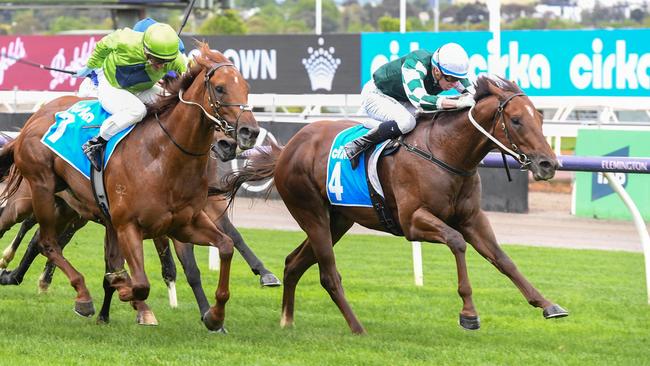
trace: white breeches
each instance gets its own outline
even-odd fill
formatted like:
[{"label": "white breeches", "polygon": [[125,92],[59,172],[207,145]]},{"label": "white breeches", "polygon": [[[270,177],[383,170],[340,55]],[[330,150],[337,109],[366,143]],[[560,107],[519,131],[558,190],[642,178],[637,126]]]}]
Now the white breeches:
[{"label": "white breeches", "polygon": [[150,104],[154,102],[158,99],[158,95],[163,92],[163,88],[156,84],[150,89],[134,94],[124,89],[116,88],[111,85],[105,78],[101,70],[98,74],[98,82],[97,95],[102,107],[113,115],[104,121],[100,129],[99,136],[108,141],[110,138],[124,129],[142,120],[145,116],[147,111],[145,103]]},{"label": "white breeches", "polygon": [[400,102],[392,97],[385,94],[376,87],[372,79],[365,84],[361,93],[362,99],[362,109],[374,120],[364,123],[364,126],[371,129],[377,126],[382,122],[391,121],[395,121],[403,134],[407,133],[414,129],[416,122],[416,110],[414,106],[407,102]]}]

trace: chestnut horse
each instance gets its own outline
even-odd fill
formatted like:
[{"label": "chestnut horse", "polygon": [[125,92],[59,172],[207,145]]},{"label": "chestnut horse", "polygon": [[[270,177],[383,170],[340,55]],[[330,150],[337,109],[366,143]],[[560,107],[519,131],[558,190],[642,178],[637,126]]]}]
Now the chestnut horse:
[{"label": "chestnut horse", "polygon": [[[465,255],[466,241],[499,270],[510,278],[531,305],[542,308],[546,318],[567,316],[567,312],[544,297],[533,287],[499,246],[487,218],[480,205],[480,179],[476,171],[478,164],[495,145],[497,141],[531,170],[535,178],[547,180],[553,177],[558,163],[542,132],[542,117],[518,86],[505,80],[480,77],[477,82],[476,105],[471,111],[453,111],[420,116],[415,130],[403,138],[409,149],[403,148],[379,161],[378,169],[387,207],[408,240],[445,243],[455,256],[458,278],[458,291],[463,303],[460,313],[460,324],[467,329],[478,329],[480,325],[477,311],[472,300],[472,290],[467,271]],[[303,273],[313,264],[319,263],[320,282],[342,313],[353,333],[366,332],[346,300],[340,277],[336,267],[333,247],[355,222],[372,229],[388,231],[380,222],[373,208],[330,205],[328,200],[326,176],[331,142],[340,131],[356,124],[351,121],[321,121],[306,125],[282,148],[277,146],[253,155],[244,168],[226,175],[224,189],[234,195],[242,183],[273,177],[277,190],[292,215],[308,236],[285,260],[281,326],[291,326],[294,320],[295,289]],[[471,115],[484,132],[470,125]],[[420,153],[412,155],[409,150],[415,147]]]},{"label": "chestnut horse", "polygon": [[[105,171],[105,184],[110,206],[110,222],[104,219],[95,204],[89,181],[39,141],[55,119],[54,113],[68,108],[80,99],[73,97],[63,97],[45,105],[29,119],[17,139],[5,147],[0,155],[0,176],[10,173],[4,199],[18,187],[23,176],[30,184],[35,216],[40,226],[39,244],[47,258],[63,271],[77,292],[76,308],[80,314],[94,312],[92,301],[81,274],[63,257],[57,243],[55,200],[57,192],[68,191],[67,202],[72,208],[84,206],[92,213],[85,218],[100,221],[107,227],[108,243],[118,243],[118,247],[106,247],[105,257],[114,272],[106,274],[111,284],[119,287],[120,299],[124,301],[143,301],[148,297],[150,286],[144,269],[142,243],[143,239],[168,235],[184,242],[217,246],[221,263],[215,304],[202,317],[207,329],[224,332],[225,305],[229,297],[229,278],[233,247],[232,240],[218,229],[203,210],[207,197],[207,163],[214,130],[220,128],[232,134],[241,149],[252,148],[260,129],[247,103],[248,85],[239,71],[220,53],[211,51],[206,43],[200,43],[201,52],[188,72],[171,86],[172,94],[161,99],[117,148]],[[115,265],[123,255],[128,264],[131,276]]]}]

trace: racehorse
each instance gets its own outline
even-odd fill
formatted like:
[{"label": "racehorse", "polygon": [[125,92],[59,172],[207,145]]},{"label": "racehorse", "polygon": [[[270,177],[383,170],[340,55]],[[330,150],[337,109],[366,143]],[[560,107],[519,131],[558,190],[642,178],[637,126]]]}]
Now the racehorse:
[{"label": "racehorse", "polygon": [[[207,196],[207,162],[214,129],[219,128],[231,134],[243,150],[252,147],[260,129],[247,103],[248,85],[238,70],[220,53],[211,51],[206,43],[199,43],[200,52],[190,70],[171,86],[171,95],[162,98],[118,146],[104,173],[106,190],[110,204],[110,222],[104,218],[95,203],[88,180],[42,144],[40,140],[54,120],[54,113],[68,108],[80,99],[75,97],[63,97],[46,104],[29,119],[18,138],[6,146],[0,155],[0,176],[9,175],[3,198],[9,197],[18,188],[23,177],[30,183],[35,216],[40,226],[39,244],[47,258],[64,272],[77,292],[76,309],[82,315],[94,312],[92,301],[81,274],[63,257],[56,241],[56,219],[54,202],[57,192],[69,191],[67,203],[72,207],[86,206],[91,213],[86,218],[101,221],[107,228],[108,243],[119,243],[105,248],[106,265],[114,271],[106,275],[111,285],[119,287],[120,299],[124,301],[143,301],[148,297],[150,286],[144,270],[142,247],[142,239],[168,235],[185,242],[217,246],[221,263],[215,304],[202,317],[207,329],[224,332],[225,305],[229,297],[229,278],[233,241],[218,229],[203,210]],[[123,262],[126,258],[131,274],[130,279],[120,266]]]},{"label": "racehorse", "polygon": [[[543,315],[547,318],[567,316],[568,312],[545,298],[533,287],[499,246],[486,216],[480,207],[480,179],[476,171],[478,164],[495,145],[494,138],[530,170],[536,180],[551,180],[559,163],[542,134],[542,116],[515,83],[481,76],[476,83],[476,106],[469,111],[453,111],[419,116],[416,130],[404,137],[402,143],[409,148],[401,148],[394,154],[380,159],[378,169],[387,208],[396,220],[404,236],[411,241],[441,242],[447,245],[455,257],[458,277],[458,291],[463,303],[460,313],[460,325],[467,329],[479,329],[480,321],[472,299],[472,290],[467,272],[465,254],[467,242],[513,282],[532,306],[543,308]],[[332,139],[342,130],[355,125],[353,121],[318,121],[305,126],[284,147],[274,146],[269,150],[261,150],[252,156],[243,169],[225,175],[223,188],[233,196],[242,183],[274,177],[276,188],[293,217],[308,236],[285,260],[281,326],[291,326],[294,320],[295,289],[302,275],[313,264],[318,263],[321,283],[343,315],[353,333],[365,333],[364,329],[347,302],[336,266],[333,247],[355,222],[372,229],[387,231],[372,208],[331,205],[328,200],[327,163]],[[484,132],[470,125],[471,118]]]}]

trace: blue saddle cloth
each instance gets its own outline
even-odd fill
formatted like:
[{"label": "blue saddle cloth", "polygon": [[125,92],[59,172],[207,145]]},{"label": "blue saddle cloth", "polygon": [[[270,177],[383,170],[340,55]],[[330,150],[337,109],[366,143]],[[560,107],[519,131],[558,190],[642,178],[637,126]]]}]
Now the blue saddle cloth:
[{"label": "blue saddle cloth", "polygon": [[[102,122],[111,115],[102,108],[97,99],[79,101],[67,110],[55,113],[55,122],[46,133],[41,140],[48,147],[82,174],[89,180],[91,166],[81,147],[87,141],[98,134]],[[104,158],[104,168],[106,167],[111,156],[118,143],[136,126],[132,125],[111,138],[106,147]]]},{"label": "blue saddle cloth", "polygon": [[372,207],[372,203],[370,198],[366,176],[365,152],[359,156],[359,163],[356,169],[351,169],[351,164],[343,148],[346,143],[366,134],[369,130],[361,125],[357,125],[341,131],[334,139],[331,148],[328,160],[328,168],[326,182],[328,197],[332,205],[351,206]]}]

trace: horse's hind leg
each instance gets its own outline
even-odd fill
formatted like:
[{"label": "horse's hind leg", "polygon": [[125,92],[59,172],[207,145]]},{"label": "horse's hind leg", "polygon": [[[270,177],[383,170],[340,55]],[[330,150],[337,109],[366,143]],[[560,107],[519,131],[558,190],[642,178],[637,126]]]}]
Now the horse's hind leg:
[{"label": "horse's hind leg", "polygon": [[330,214],[330,227],[315,226],[301,226],[310,219],[305,217],[306,211],[294,207],[291,211],[294,217],[300,217],[301,227],[306,228],[308,238],[285,259],[284,284],[281,326],[285,327],[293,325],[294,315],[295,291],[298,282],[307,269],[315,263],[319,262],[321,284],[328,292],[335,303],[339,308],[351,329],[355,333],[365,333],[364,329],[354,314],[344,295],[340,274],[336,268],[333,247],[354,223],[336,212]]},{"label": "horse's hind leg", "polygon": [[543,309],[543,314],[545,318],[565,317],[569,313],[560,306],[549,301],[526,279],[513,262],[500,247],[497,242],[494,233],[484,212],[480,211],[476,216],[466,222],[462,229],[465,237],[472,246],[501,272],[511,279],[525,297],[529,304]]},{"label": "horse's hind leg", "polygon": [[[75,309],[76,313],[82,316],[91,316],[95,313],[91,297],[85,283],[83,276],[65,259],[57,242],[56,228],[57,220],[55,201],[55,197],[52,190],[54,186],[54,182],[49,183],[40,181],[34,181],[30,180],[33,200],[34,212],[39,223],[40,227],[39,243],[41,246],[43,254],[58,267],[62,270],[65,275],[69,278],[70,283],[77,293]],[[47,177],[53,180],[55,177]]]},{"label": "horse's hind leg", "polygon": [[31,193],[26,182],[20,185],[19,192],[10,198],[6,205],[0,210],[0,237],[14,225],[19,222],[24,221],[9,247],[6,248],[0,258],[0,268],[6,268],[14,257],[16,251],[26,234],[36,223],[36,219],[32,214]]},{"label": "horse's hind leg", "polygon": [[277,277],[270,271],[266,268],[262,262],[248,246],[241,235],[231,222],[226,215],[222,215],[220,219],[215,223],[221,230],[233,240],[234,246],[242,256],[249,266],[253,273],[260,276],[260,282],[261,286],[270,287],[276,287],[281,285],[281,283]]},{"label": "horse's hind leg", "polygon": [[406,227],[405,233],[408,240],[416,240],[445,243],[450,249],[455,258],[457,270],[458,282],[458,293],[464,303],[459,317],[461,326],[466,329],[471,330],[479,329],[480,325],[479,318],[472,299],[472,290],[468,274],[465,255],[466,251],[466,242],[462,235],[424,208],[418,208],[411,216],[409,220],[404,220],[400,219],[401,222],[410,222],[410,226]]},{"label": "horse's hind leg", "polygon": [[[88,221],[80,216],[66,205],[68,210],[64,211],[68,214],[60,216],[60,227],[63,231],[58,237],[57,239],[59,247],[63,250],[71,240],[78,230],[85,226]],[[47,261],[44,269],[39,279],[39,292],[46,292],[51,284],[53,275],[56,268],[52,262]]]}]

